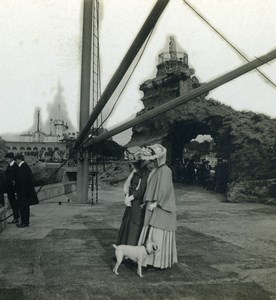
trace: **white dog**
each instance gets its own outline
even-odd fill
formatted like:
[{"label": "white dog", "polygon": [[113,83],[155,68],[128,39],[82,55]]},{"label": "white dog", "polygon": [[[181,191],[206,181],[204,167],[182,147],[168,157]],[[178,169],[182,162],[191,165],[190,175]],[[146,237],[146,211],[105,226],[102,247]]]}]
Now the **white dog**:
[{"label": "white dog", "polygon": [[149,255],[152,253],[159,251],[158,247],[156,244],[152,243],[148,243],[147,245],[138,246],[124,245],[120,245],[116,246],[114,243],[113,246],[115,249],[115,257],[116,255],[117,262],[113,270],[113,271],[116,275],[120,274],[118,272],[118,268],[122,262],[123,258],[128,258],[132,260],[138,264],[137,273],[138,276],[143,277],[142,272],[142,265],[147,255]]}]

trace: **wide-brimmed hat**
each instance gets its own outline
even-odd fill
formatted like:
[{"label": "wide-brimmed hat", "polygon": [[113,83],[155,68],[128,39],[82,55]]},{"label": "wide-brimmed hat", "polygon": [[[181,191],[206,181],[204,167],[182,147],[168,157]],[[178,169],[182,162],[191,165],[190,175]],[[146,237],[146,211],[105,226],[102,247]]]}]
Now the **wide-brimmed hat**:
[{"label": "wide-brimmed hat", "polygon": [[15,156],[13,152],[9,152],[7,153],[6,153],[4,157],[7,158],[9,158],[14,159],[15,157]]},{"label": "wide-brimmed hat", "polygon": [[145,154],[142,157],[142,159],[147,160],[153,160],[159,158],[163,156],[166,156],[167,151],[165,147],[160,144],[154,144],[149,146],[148,146],[144,149],[143,153]]},{"label": "wide-brimmed hat", "polygon": [[130,162],[137,162],[142,160],[143,150],[141,147],[137,146],[127,148],[124,152],[124,161],[129,163]]}]

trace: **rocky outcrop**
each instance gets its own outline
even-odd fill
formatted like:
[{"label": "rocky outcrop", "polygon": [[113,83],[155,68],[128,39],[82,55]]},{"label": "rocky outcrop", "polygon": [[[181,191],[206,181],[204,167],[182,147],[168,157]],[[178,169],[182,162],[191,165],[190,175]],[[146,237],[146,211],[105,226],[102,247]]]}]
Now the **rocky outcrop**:
[{"label": "rocky outcrop", "polygon": [[123,182],[126,180],[130,173],[130,164],[126,162],[118,162],[114,161],[106,165],[105,170],[100,173],[99,178],[99,184],[101,188],[118,184]]},{"label": "rocky outcrop", "polygon": [[[248,111],[237,111],[213,99],[206,99],[206,95],[201,95],[185,104],[134,127],[132,137],[129,145],[139,144],[139,145],[159,142],[168,148],[168,159],[171,164],[178,158],[182,158],[184,145],[201,133],[211,135],[216,145],[217,155],[228,160],[229,164],[229,185],[227,195],[227,200],[233,202],[246,201],[255,202],[260,201],[264,202],[269,198],[273,199],[275,195],[271,192],[276,176],[276,141],[275,136],[276,120],[262,114],[258,114]],[[150,110],[199,86],[200,84],[194,75],[194,70],[189,68],[187,64],[177,61],[165,61],[157,66],[158,71],[156,77],[143,83],[139,88],[144,92],[144,96],[141,100],[145,107],[138,115]]]},{"label": "rocky outcrop", "polygon": [[240,202],[255,202],[269,204],[276,204],[276,179],[270,179],[268,180],[249,180],[235,181],[230,184],[228,190],[227,197],[228,201],[237,203]]}]

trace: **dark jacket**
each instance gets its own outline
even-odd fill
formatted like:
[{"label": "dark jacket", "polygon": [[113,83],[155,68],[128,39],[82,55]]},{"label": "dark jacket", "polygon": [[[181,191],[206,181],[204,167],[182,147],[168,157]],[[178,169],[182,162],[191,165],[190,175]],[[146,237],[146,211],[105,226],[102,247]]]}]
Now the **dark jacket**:
[{"label": "dark jacket", "polygon": [[145,166],[133,174],[133,176],[130,181],[129,191],[129,195],[133,195],[134,199],[131,202],[132,207],[126,207],[122,220],[118,235],[117,241],[117,245],[123,244],[128,245],[137,245],[144,221],[145,207],[141,207],[140,205],[143,204],[143,197],[146,189],[147,181],[150,172],[146,166]]},{"label": "dark jacket", "polygon": [[9,164],[5,171],[5,191],[8,193],[14,193],[16,188],[16,184],[15,186],[17,180],[16,179],[18,168],[18,166],[15,162],[11,167]]},{"label": "dark jacket", "polygon": [[19,167],[18,165],[17,173],[17,177],[16,175],[17,180],[16,184],[17,188],[17,193],[19,205],[20,207],[28,205],[31,205],[38,204],[38,199],[34,186],[32,178],[32,173],[31,169],[28,164],[25,162]]},{"label": "dark jacket", "polygon": [[145,166],[136,172],[135,172],[131,180],[129,190],[129,195],[133,195],[135,200],[137,199],[139,203],[139,205],[143,204],[143,197],[146,189],[147,181],[150,172],[149,169]]}]

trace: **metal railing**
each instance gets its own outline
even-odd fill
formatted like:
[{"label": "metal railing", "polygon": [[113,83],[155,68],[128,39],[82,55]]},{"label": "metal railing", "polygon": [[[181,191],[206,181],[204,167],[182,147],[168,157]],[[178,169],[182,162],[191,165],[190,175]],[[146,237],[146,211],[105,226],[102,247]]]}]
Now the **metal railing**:
[{"label": "metal railing", "polygon": [[187,53],[183,52],[164,52],[160,54],[159,54],[158,58],[158,62],[159,64],[167,61],[179,61],[183,62],[183,63],[188,65],[188,57]]}]

